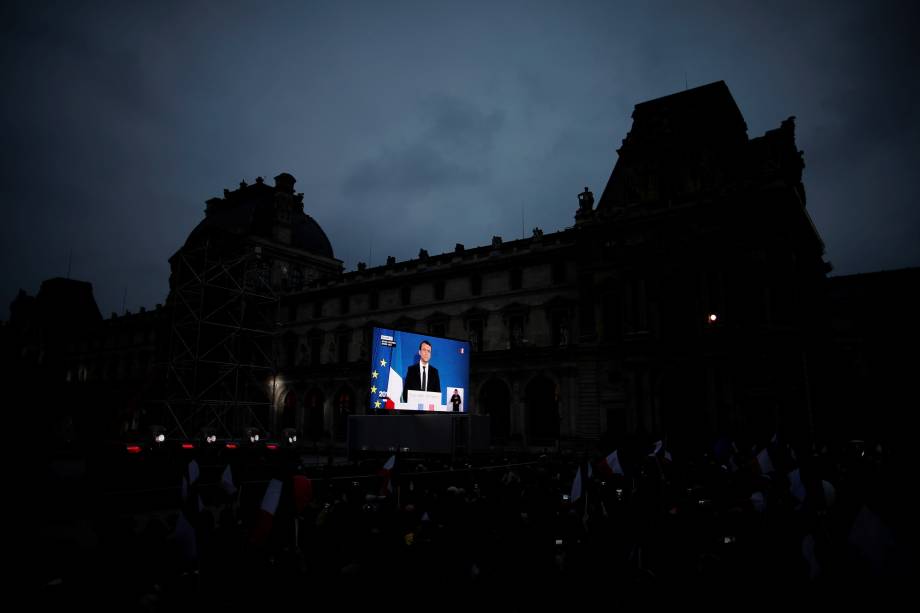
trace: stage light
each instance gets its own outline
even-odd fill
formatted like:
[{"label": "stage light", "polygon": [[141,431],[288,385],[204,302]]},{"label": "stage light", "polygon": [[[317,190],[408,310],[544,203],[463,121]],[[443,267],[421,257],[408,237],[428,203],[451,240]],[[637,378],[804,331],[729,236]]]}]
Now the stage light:
[{"label": "stage light", "polygon": [[158,425],[154,425],[150,427],[150,429],[152,438],[154,443],[158,445],[164,444],[166,440],[166,431],[165,427]]},{"label": "stage light", "polygon": [[131,454],[137,454],[141,452],[142,451],[142,447],[140,445],[132,444],[131,445],[127,445],[126,448],[127,452]]},{"label": "stage light", "polygon": [[186,450],[190,450],[194,449],[194,444],[190,442],[186,441],[181,444],[181,448]]},{"label": "stage light", "polygon": [[217,440],[217,434],[214,428],[205,427],[201,429],[200,438],[204,445],[209,446],[216,444]]},{"label": "stage light", "polygon": [[262,436],[260,429],[256,427],[247,427],[244,431],[244,440],[250,444],[254,445],[258,444]]},{"label": "stage light", "polygon": [[285,428],[282,432],[282,441],[291,446],[296,446],[297,442],[297,433],[296,429],[292,428]]},{"label": "stage light", "polygon": [[715,313],[710,313],[707,318],[708,323],[712,325],[717,323],[719,318],[717,314]]}]

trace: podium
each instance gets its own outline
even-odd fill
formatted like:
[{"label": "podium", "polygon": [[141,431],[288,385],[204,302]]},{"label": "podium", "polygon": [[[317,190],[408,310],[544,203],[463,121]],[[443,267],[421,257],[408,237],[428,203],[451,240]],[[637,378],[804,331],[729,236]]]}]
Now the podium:
[{"label": "podium", "polygon": [[446,408],[441,404],[442,396],[440,392],[408,390],[406,403],[408,410],[429,411],[427,412],[439,411],[443,412]]}]

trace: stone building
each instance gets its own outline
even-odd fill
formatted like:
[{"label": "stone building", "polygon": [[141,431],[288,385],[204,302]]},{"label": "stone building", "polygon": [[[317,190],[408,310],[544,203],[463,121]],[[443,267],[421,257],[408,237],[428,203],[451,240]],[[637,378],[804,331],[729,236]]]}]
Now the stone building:
[{"label": "stone building", "polygon": [[416,258],[330,276],[322,274],[301,290],[286,292],[281,300],[284,317],[279,366],[287,394],[277,400],[275,422],[315,433],[321,426],[341,436],[346,415],[371,411],[367,401],[369,330],[374,325],[470,340],[474,348],[471,379],[472,411],[491,416],[494,439],[529,444],[598,439],[606,431],[670,433],[673,438],[742,430],[755,437],[782,428],[807,433],[813,428],[812,392],[809,385],[808,354],[817,321],[815,298],[829,266],[823,259],[824,246],[805,209],[801,153],[795,147],[793,118],[759,138],[748,138],[744,120],[724,83],[720,82],[636,105],[633,126],[619,151],[619,159],[598,202],[587,188],[579,194],[571,228],[512,241],[496,237],[486,246],[433,255],[422,250]]},{"label": "stone building", "polygon": [[[841,383],[827,359],[841,342],[851,349],[845,364],[852,370],[873,343],[854,343],[847,331],[867,337],[870,327],[831,328],[831,314],[847,313],[847,296],[866,283],[828,280],[823,243],[808,214],[802,177],[803,155],[796,147],[794,118],[753,139],[725,83],[719,82],[638,104],[609,180],[597,201],[588,187],[572,199],[573,225],[515,241],[493,236],[482,245],[431,255],[422,249],[416,258],[345,271],[324,231],[304,209],[304,194],[294,192],[295,177],[282,172],[270,186],[260,178],[206,202],[205,217],[171,259],[170,295],[164,308],[103,321],[96,310],[82,335],[64,335],[54,376],[75,384],[128,382],[130,389],[113,401],[132,427],[173,418],[177,435],[190,437],[202,425],[217,426],[229,435],[254,422],[275,433],[288,426],[302,431],[308,440],[344,440],[348,415],[372,413],[369,390],[370,330],[376,326],[469,340],[472,345],[469,409],[490,416],[494,443],[528,446],[572,445],[641,433],[668,435],[672,447],[701,445],[722,432],[757,440],[782,430],[792,437],[809,438],[829,428]],[[19,297],[20,315],[3,328],[6,345],[19,343],[23,312],[35,311],[29,297]],[[914,274],[887,276],[895,286]]]}]

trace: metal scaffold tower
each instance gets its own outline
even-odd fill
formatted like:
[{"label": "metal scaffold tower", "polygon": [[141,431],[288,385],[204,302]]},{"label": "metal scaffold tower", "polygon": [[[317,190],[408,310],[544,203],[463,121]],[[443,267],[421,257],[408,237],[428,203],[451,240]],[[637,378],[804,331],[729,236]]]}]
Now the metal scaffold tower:
[{"label": "metal scaffold tower", "polygon": [[172,322],[168,347],[163,421],[171,436],[193,437],[204,428],[213,428],[219,436],[234,437],[245,427],[256,426],[264,430],[269,426],[276,379],[275,339],[280,301],[272,287],[270,263],[262,258],[261,247],[235,237],[223,237],[213,234],[196,248],[187,246],[174,256],[169,303],[172,311]]}]

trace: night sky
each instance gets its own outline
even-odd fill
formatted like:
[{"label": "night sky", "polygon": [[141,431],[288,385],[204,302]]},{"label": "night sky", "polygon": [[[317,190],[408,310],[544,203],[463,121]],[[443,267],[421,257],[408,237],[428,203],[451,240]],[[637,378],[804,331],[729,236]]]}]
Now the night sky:
[{"label": "night sky", "polygon": [[203,216],[205,200],[261,176],[293,173],[307,212],[319,222],[348,271],[362,260],[378,266],[390,255],[406,260],[425,247],[431,254],[489,243],[493,235],[516,239],[536,226],[549,233],[573,225],[578,192],[589,185],[599,199],[637,103],[718,80],[725,80],[747,122],[749,137],[760,136],[789,116],[797,116],[797,146],[805,152],[808,207],[837,275],[920,265],[920,95],[915,2],[471,2],[342,2],[3,2],[0,11],[2,158],[0,165],[0,320],[20,287],[35,295],[43,279],[66,275],[92,282],[102,314],[164,302],[168,286],[168,260]]}]

